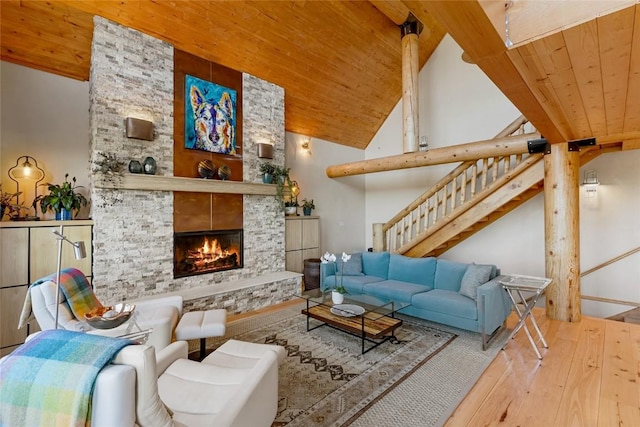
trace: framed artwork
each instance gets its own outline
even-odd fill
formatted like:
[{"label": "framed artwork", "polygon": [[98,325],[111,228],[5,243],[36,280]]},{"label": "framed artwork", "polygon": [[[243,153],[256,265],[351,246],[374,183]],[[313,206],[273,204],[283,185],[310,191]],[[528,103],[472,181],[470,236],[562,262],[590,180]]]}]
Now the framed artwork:
[{"label": "framed artwork", "polygon": [[237,94],[235,90],[210,82],[186,74],[185,81],[185,148],[225,154],[236,154],[236,110]]}]

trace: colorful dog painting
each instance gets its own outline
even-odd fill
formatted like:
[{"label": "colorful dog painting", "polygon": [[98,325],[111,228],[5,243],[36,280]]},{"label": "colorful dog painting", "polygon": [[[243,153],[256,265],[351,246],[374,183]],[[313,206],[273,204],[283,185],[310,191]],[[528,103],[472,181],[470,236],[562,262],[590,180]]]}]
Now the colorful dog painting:
[{"label": "colorful dog painting", "polygon": [[236,117],[236,91],[228,88],[187,75],[185,81],[185,144],[186,148],[225,154],[236,154],[236,139],[235,135]]}]

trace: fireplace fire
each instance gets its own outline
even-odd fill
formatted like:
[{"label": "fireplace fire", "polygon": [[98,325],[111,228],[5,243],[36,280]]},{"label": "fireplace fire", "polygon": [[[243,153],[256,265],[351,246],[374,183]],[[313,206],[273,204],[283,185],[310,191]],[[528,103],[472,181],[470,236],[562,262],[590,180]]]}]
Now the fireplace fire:
[{"label": "fireplace fire", "polygon": [[174,278],[183,277],[232,269],[243,268],[242,248],[243,250],[242,230],[217,230],[215,231],[185,232],[174,234]]}]

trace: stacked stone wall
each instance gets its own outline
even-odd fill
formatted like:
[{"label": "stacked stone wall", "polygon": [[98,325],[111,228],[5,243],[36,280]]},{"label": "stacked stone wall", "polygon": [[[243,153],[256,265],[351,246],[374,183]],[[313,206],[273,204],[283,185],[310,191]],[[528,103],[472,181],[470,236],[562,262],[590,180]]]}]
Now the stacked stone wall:
[{"label": "stacked stone wall", "polygon": [[[284,270],[284,218],[274,197],[244,195],[244,268],[177,279],[173,279],[173,193],[168,191],[116,190],[100,188],[99,181],[106,177],[92,172],[92,218],[94,222],[93,251],[93,278],[98,298],[106,302],[135,299],[262,275]],[[173,47],[162,41],[99,17],[95,17],[90,84],[90,133],[92,162],[99,159],[99,153],[114,153],[127,164],[132,159],[142,160],[147,156],[154,157],[158,166],[157,175],[173,176]],[[245,182],[259,182],[259,166],[262,160],[257,158],[256,144],[267,140],[274,143],[275,164],[284,165],[284,90],[276,85],[245,74],[243,78],[243,169]],[[234,312],[256,309],[286,299],[299,288],[299,278],[279,285],[262,285],[253,292],[245,289],[228,292],[186,303],[187,307],[203,308],[228,306]],[[153,141],[129,139],[124,136],[124,118],[129,116],[146,118],[154,122],[155,136]]]}]

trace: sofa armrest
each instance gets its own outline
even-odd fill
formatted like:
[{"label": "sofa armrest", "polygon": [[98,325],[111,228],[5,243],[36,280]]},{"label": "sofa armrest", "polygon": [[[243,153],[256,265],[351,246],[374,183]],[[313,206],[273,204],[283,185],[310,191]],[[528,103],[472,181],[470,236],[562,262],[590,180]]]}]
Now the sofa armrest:
[{"label": "sofa armrest", "polygon": [[167,411],[158,394],[158,390],[157,381],[158,381],[156,355],[153,347],[145,345],[129,345],[120,350],[111,363],[118,365],[128,365],[133,367],[136,372],[135,391],[135,399],[136,423],[141,426],[150,426],[167,427],[174,426],[170,415]]},{"label": "sofa armrest", "polygon": [[331,276],[336,274],[336,263],[330,262],[328,263],[321,263],[320,266],[320,289],[323,291],[327,290],[325,286],[325,281],[326,277]]},{"label": "sofa armrest", "polygon": [[135,386],[136,376],[134,368],[130,366],[109,364],[103,368],[97,376],[94,385],[92,397],[91,426],[97,427],[122,426],[134,426],[136,417],[135,414]]},{"label": "sofa armrest", "polygon": [[156,352],[156,364],[158,377],[175,361],[179,359],[188,359],[188,343],[185,341],[176,341],[161,350]]},{"label": "sofa armrest", "polygon": [[500,282],[501,275],[481,285],[477,289],[477,296],[478,320],[482,332],[489,334],[493,333],[496,329],[502,325],[511,312],[511,303],[505,290]]}]

